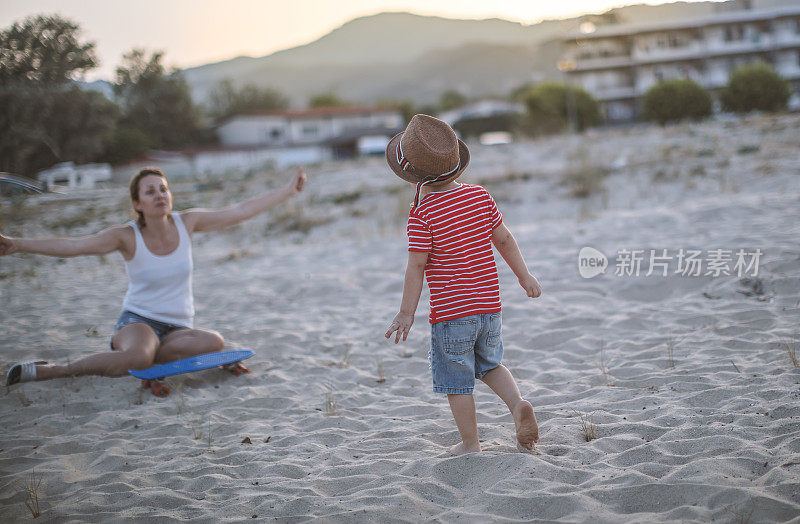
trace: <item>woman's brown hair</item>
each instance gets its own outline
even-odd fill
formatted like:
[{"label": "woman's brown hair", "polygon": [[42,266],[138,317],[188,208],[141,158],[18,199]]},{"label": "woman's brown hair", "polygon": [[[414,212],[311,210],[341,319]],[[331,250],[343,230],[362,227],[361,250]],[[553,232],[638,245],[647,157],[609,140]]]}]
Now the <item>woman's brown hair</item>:
[{"label": "woman's brown hair", "polygon": [[[140,170],[137,174],[133,176],[129,184],[130,194],[132,202],[139,202],[139,184],[141,179],[149,175],[154,175],[162,177],[166,182],[166,177],[162,171],[158,168],[152,167],[147,167]],[[137,223],[140,229],[145,227],[145,219],[143,213],[140,211],[134,210],[138,216]]]}]

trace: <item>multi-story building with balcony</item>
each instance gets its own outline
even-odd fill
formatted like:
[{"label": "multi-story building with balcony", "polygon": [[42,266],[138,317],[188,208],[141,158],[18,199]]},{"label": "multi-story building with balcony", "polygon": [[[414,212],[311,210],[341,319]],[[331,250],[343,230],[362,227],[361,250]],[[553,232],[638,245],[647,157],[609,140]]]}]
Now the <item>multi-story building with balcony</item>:
[{"label": "multi-story building with balcony", "polygon": [[602,26],[592,31],[575,32],[564,38],[565,52],[559,66],[571,84],[581,86],[599,100],[607,122],[633,121],[639,116],[641,99],[647,90],[662,80],[685,78],[693,80],[713,93],[726,85],[733,69],[742,64],[758,61],[767,62],[784,78],[790,82],[793,93],[789,108],[800,109],[800,6],[763,10],[746,10],[721,12],[703,19],[631,25]]}]

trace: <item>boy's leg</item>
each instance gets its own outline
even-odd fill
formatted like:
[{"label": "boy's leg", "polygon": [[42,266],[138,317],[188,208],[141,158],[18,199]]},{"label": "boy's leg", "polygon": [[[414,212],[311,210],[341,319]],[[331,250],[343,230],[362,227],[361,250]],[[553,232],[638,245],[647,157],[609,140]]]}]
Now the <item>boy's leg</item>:
[{"label": "boy's leg", "polygon": [[474,352],[473,348],[479,331],[478,317],[469,316],[437,323],[431,325],[431,350],[429,354],[434,390],[438,393],[446,393],[450,407],[461,437],[461,442],[450,449],[450,453],[457,455],[481,451],[478,436],[477,422],[474,398],[472,394],[475,381]]},{"label": "boy's leg", "polygon": [[459,431],[462,441],[458,444],[450,448],[450,453],[457,455],[468,453],[481,451],[478,435],[476,412],[473,394],[449,394],[447,395],[451,410]]},{"label": "boy's leg", "polygon": [[538,424],[531,404],[522,398],[516,382],[508,369],[501,364],[487,373],[480,379],[485,383],[506,403],[515,421],[517,441],[526,449],[530,449],[539,439]]}]

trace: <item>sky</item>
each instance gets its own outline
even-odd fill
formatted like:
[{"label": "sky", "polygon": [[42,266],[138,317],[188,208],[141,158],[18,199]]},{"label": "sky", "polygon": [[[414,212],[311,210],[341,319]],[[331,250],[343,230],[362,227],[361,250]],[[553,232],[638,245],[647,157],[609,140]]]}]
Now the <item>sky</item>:
[{"label": "sky", "polygon": [[165,51],[165,64],[182,68],[205,64],[244,55],[257,57],[313,41],[354,18],[389,11],[402,11],[425,15],[470,19],[500,18],[527,24],[534,24],[544,19],[565,18],[585,13],[598,13],[621,5],[670,3],[664,0],[562,0],[555,2],[530,0],[187,0],[1,0],[0,5],[0,27],[5,28],[29,15],[58,13],[79,24],[84,40],[95,41],[99,67],[87,74],[86,80],[104,79],[111,80],[123,54],[136,47]]}]

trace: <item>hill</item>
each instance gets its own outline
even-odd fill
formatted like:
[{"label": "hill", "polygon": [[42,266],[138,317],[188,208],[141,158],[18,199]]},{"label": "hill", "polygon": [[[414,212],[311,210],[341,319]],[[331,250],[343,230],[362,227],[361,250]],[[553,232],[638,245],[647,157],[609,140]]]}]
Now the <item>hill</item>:
[{"label": "hill", "polygon": [[[354,19],[313,42],[258,58],[242,57],[183,70],[197,100],[203,102],[219,82],[227,78],[239,85],[251,83],[261,87],[273,87],[290,96],[293,107],[303,107],[312,95],[331,91],[352,102],[367,103],[393,99],[409,99],[419,103],[435,102],[445,90],[456,89],[468,97],[489,96],[504,96],[522,83],[561,78],[555,65],[561,53],[560,37],[577,29],[582,22],[591,21],[597,26],[620,23],[639,23],[706,16],[720,10],[741,9],[743,0],[725,2],[679,2],[654,6],[638,5],[616,8],[604,13],[559,20],[548,20],[531,25],[497,19],[479,20],[458,20],[405,13],[385,13]],[[761,0],[764,5],[788,0]]]}]

